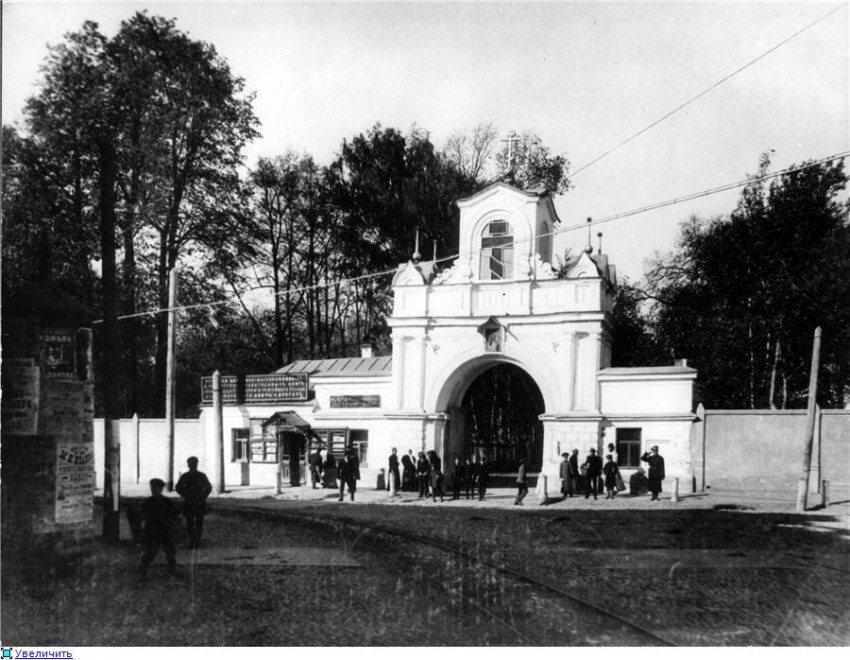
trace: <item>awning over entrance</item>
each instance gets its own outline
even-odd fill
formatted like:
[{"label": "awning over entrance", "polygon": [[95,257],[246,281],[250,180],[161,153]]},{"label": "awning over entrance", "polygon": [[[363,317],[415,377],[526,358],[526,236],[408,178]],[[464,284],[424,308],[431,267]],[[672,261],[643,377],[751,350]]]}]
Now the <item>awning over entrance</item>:
[{"label": "awning over entrance", "polygon": [[263,428],[273,425],[279,430],[306,434],[310,434],[311,430],[310,424],[293,411],[280,411],[275,413],[261,424]]}]

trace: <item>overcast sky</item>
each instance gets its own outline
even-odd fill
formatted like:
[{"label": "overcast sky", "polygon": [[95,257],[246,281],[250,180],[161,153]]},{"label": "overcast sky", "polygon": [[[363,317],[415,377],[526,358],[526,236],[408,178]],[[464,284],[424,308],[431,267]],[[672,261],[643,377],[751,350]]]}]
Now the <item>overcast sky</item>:
[{"label": "overcast sky", "polygon": [[[320,164],[329,162],[343,139],[368,130],[376,122],[406,131],[415,123],[429,132],[439,148],[451,132],[491,120],[502,132],[532,130],[556,153],[566,152],[576,170],[834,9],[832,14],[647,132],[575,176],[573,190],[556,200],[557,211],[566,226],[739,181],[756,170],[760,153],[772,148],[774,169],[849,150],[848,125],[848,9],[846,4],[809,2],[575,3],[433,3],[53,2],[3,0],[3,123],[20,123],[23,100],[33,93],[47,47],[88,19],[96,21],[108,36],[137,9],[178,19],[176,27],[213,44],[256,95],[255,111],[262,123],[262,136],[248,149],[249,163],[293,149],[312,154]],[[708,217],[733,210],[738,190],[607,223],[592,231],[604,231],[603,247],[622,274],[639,279],[645,259],[674,245],[679,223],[693,214]],[[586,244],[586,231],[565,233],[556,243],[557,250]]]}]

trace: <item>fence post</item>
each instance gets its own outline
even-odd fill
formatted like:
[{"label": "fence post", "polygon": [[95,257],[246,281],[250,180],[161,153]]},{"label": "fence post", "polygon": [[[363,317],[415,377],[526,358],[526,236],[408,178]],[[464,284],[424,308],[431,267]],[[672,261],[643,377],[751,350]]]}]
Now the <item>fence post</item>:
[{"label": "fence post", "polygon": [[132,419],[134,444],[136,449],[135,454],[136,454],[135,459],[135,483],[140,484],[140,456],[141,452],[140,445],[140,420],[137,413],[134,413]]}]

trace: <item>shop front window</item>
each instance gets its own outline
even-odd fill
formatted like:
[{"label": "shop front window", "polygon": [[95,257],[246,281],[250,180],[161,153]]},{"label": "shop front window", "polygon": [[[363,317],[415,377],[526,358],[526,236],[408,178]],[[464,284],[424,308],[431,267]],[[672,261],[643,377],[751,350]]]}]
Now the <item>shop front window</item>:
[{"label": "shop front window", "polygon": [[274,427],[270,426],[263,428],[264,419],[251,419],[250,433],[250,462],[277,463],[279,458],[278,441],[274,433]]}]

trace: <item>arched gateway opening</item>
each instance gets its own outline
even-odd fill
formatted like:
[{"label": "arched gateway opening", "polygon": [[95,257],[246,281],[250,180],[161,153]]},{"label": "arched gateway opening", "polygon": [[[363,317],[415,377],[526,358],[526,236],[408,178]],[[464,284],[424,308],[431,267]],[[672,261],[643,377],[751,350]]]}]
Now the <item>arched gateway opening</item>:
[{"label": "arched gateway opening", "polygon": [[529,374],[515,364],[504,362],[490,363],[470,370],[454,389],[452,400],[448,408],[449,418],[446,453],[447,460],[453,461],[454,457],[486,457],[493,472],[511,472],[516,470],[521,458],[526,458],[529,472],[541,469],[543,454],[543,424],[538,418],[545,410],[543,397],[539,388]]}]

